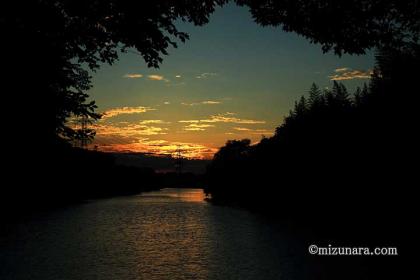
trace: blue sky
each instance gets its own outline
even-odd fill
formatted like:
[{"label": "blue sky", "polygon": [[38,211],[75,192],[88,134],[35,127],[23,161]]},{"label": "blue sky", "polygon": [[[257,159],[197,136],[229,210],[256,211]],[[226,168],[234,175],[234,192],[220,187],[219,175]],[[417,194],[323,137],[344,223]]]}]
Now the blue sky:
[{"label": "blue sky", "polygon": [[185,155],[208,157],[228,139],[250,138],[256,143],[263,135],[270,136],[275,127],[279,125],[292,107],[295,100],[305,93],[314,81],[321,87],[330,87],[333,75],[351,89],[368,81],[369,70],[373,68],[374,59],[372,52],[362,56],[352,56],[346,55],[341,58],[331,53],[323,54],[319,45],[315,45],[293,33],[286,33],[279,28],[262,27],[254,23],[247,9],[238,7],[232,4],[218,9],[211,17],[209,24],[199,27],[180,22],[178,26],[179,30],[189,33],[190,39],[185,44],[179,43],[178,49],[170,49],[168,55],[159,69],[149,69],[139,55],[131,52],[120,56],[120,61],[111,66],[105,65],[93,75],[93,87],[90,94],[99,106],[98,112],[113,112],[111,117],[106,117],[98,123],[98,136],[95,144],[102,150],[117,151],[138,151],[156,153],[171,153],[179,146],[186,151]]}]

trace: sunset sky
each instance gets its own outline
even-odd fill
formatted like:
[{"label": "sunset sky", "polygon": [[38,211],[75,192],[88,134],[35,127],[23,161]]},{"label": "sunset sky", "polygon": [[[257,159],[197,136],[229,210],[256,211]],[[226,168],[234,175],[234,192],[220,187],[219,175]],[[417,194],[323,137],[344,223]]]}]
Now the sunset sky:
[{"label": "sunset sky", "polygon": [[210,23],[202,27],[196,27],[182,22],[178,23],[179,30],[189,33],[190,39],[185,44],[179,43],[178,49],[170,49],[169,55],[165,57],[160,69],[148,69],[142,58],[133,51],[122,55],[119,62],[111,66],[105,65],[97,72],[93,74],[93,87],[90,91],[90,95],[97,103],[99,112],[105,115],[95,126],[97,134],[94,144],[102,151],[124,151],[147,152],[162,154],[172,154],[178,147],[184,151],[184,156],[208,158],[229,139],[250,138],[253,143],[258,142],[263,135],[270,136],[293,106],[294,101],[307,92],[313,81],[323,88],[331,86],[333,80],[340,80],[351,89],[368,81],[369,74],[373,66],[373,53],[362,56],[344,56],[340,58],[332,54],[323,54],[319,45],[310,44],[307,40],[292,33],[285,33],[280,28],[262,27],[253,22],[250,13],[244,8],[228,5],[219,9],[211,16]]}]

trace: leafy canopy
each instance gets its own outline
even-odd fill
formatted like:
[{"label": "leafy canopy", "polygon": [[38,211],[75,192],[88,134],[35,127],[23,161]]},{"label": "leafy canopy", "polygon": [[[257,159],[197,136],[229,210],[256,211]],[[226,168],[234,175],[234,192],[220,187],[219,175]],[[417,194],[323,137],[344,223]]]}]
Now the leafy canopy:
[{"label": "leafy canopy", "polygon": [[[162,60],[162,56],[168,54],[168,47],[177,47],[177,41],[185,42],[189,34],[179,31],[175,25],[176,20],[187,21],[197,25],[205,24],[217,5],[222,5],[226,0],[206,0],[202,1],[180,0],[131,1],[113,0],[99,1],[91,0],[33,0],[29,1],[9,1],[4,4],[0,12],[0,29],[7,44],[1,44],[0,51],[9,55],[10,59],[6,60],[5,68],[9,69],[10,91],[19,93],[9,97],[11,103],[24,102],[23,119],[38,115],[46,134],[53,134],[65,139],[84,137],[69,125],[69,121],[75,116],[96,120],[100,115],[93,113],[97,106],[92,102],[88,102],[86,92],[91,86],[91,78],[88,71],[95,71],[101,63],[113,64],[118,58],[118,54],[133,49],[143,57],[149,67],[158,67]],[[36,71],[26,78],[28,83],[24,84],[13,74],[28,65],[36,67]]]},{"label": "leafy canopy", "polygon": [[419,43],[420,27],[420,2],[416,0],[382,0],[378,1],[366,0],[349,0],[345,1],[329,0],[237,0],[238,4],[249,7],[256,22],[264,26],[282,26],[283,30],[296,33],[303,36],[314,43],[321,43],[324,52],[332,50],[339,55],[344,53],[357,54],[363,54],[365,50],[377,47],[381,48],[385,47],[401,49],[411,45]]}]

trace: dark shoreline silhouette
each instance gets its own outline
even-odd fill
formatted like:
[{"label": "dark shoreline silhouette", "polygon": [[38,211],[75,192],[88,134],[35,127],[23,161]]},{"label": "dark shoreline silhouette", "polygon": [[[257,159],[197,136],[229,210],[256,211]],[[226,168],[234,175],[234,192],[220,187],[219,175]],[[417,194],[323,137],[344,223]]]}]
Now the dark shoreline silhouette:
[{"label": "dark shoreline silhouette", "polygon": [[[0,217],[10,221],[38,211],[47,211],[77,203],[82,203],[88,200],[138,194],[143,192],[157,190],[169,187],[203,187],[202,175],[189,172],[178,173],[174,172],[157,172],[151,167],[130,166],[117,163],[117,159],[115,154],[77,148],[72,147],[66,143],[55,148],[55,154],[51,157],[45,156],[44,161],[28,171],[24,171],[24,175],[11,181],[4,185],[2,194],[3,198],[0,207],[1,212]],[[173,164],[176,159],[172,159]]]},{"label": "dark shoreline silhouette", "polygon": [[419,47],[410,52],[382,51],[377,54],[377,63],[370,83],[350,94],[343,84],[334,81],[331,89],[320,90],[314,83],[308,93],[295,103],[295,107],[276,130],[274,137],[264,138],[255,146],[248,139],[228,141],[215,155],[206,173],[207,185],[205,189],[214,203],[232,205],[258,212],[282,222],[286,222],[298,232],[309,232],[307,243],[338,244],[345,246],[376,246],[391,245],[399,248],[399,256],[395,258],[347,259],[333,258],[319,262],[325,267],[326,279],[351,279],[351,274],[343,275],[343,271],[364,271],[363,275],[369,279],[398,279],[403,272],[404,261],[410,249],[409,238],[415,203],[411,187],[415,177],[415,164],[409,160],[416,146],[414,142],[415,110],[414,98],[420,63]]},{"label": "dark shoreline silhouette", "polygon": [[[357,89],[355,93],[350,94],[343,84],[334,81],[331,89],[320,90],[314,83],[308,93],[295,103],[295,107],[276,130],[274,137],[264,138],[257,145],[251,145],[248,139],[228,141],[215,155],[207,171],[207,184],[206,191],[217,201],[231,201],[251,207],[266,207],[264,200],[259,200],[258,193],[271,193],[276,210],[285,214],[313,217],[320,215],[332,216],[331,209],[338,212],[345,218],[364,216],[368,219],[383,211],[377,218],[393,220],[400,204],[406,197],[408,189],[403,186],[414,174],[413,165],[406,159],[414,149],[412,140],[414,120],[411,109],[413,105],[410,101],[414,94],[416,70],[420,62],[419,51],[409,54],[383,53],[378,55],[377,64],[370,84]],[[311,211],[306,211],[305,205],[313,206]]]}]

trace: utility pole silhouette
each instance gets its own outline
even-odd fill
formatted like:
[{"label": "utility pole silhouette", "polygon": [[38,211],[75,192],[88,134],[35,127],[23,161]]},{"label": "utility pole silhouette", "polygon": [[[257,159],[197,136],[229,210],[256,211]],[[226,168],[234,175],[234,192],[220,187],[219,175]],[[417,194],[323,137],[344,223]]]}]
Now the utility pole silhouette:
[{"label": "utility pole silhouette", "polygon": [[175,152],[174,159],[175,157],[175,170],[177,174],[181,174],[182,173],[183,163],[183,158],[182,154],[183,150],[182,150],[179,145]]},{"label": "utility pole silhouette", "polygon": [[88,137],[86,133],[87,129],[88,122],[88,118],[86,115],[82,115],[81,118],[80,123],[81,121],[81,133],[80,146],[82,149],[86,149],[87,147],[88,141]]},{"label": "utility pole silhouette", "polygon": [[75,125],[76,137],[74,140],[74,146],[82,149],[86,149],[89,142],[88,129],[89,120],[87,115],[83,114],[84,115],[79,115],[75,117],[75,122],[74,120]]}]

